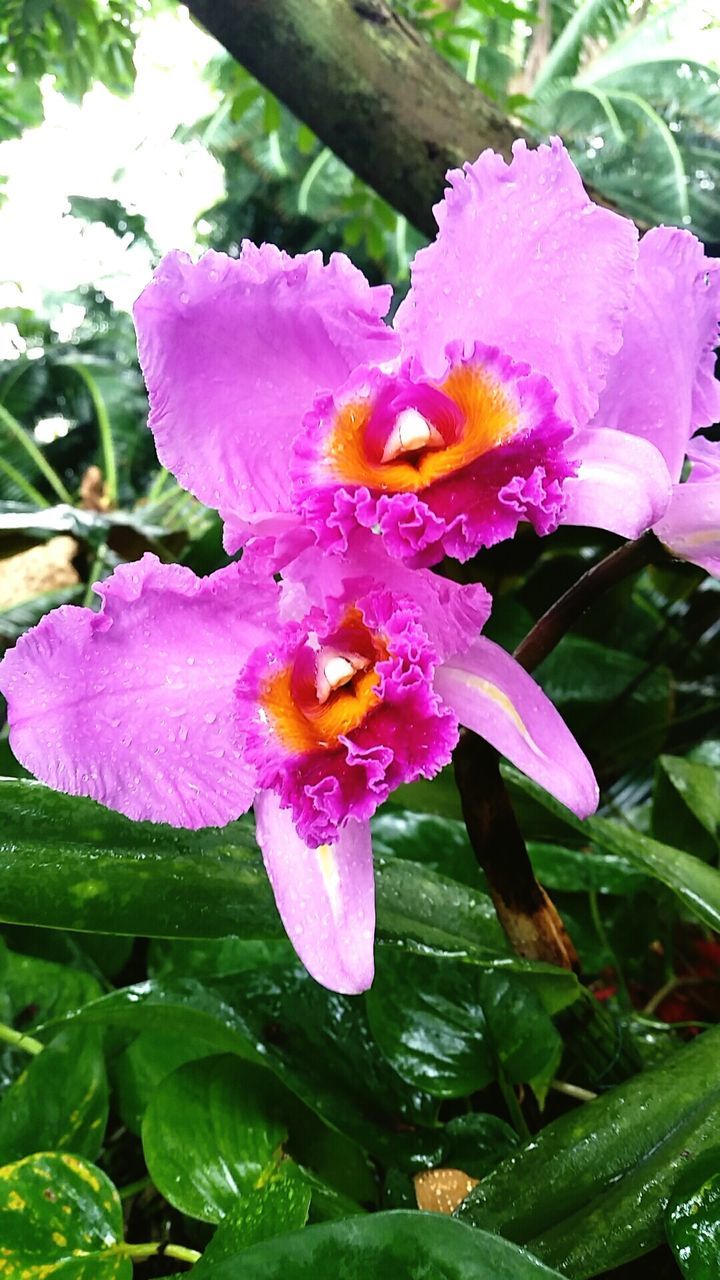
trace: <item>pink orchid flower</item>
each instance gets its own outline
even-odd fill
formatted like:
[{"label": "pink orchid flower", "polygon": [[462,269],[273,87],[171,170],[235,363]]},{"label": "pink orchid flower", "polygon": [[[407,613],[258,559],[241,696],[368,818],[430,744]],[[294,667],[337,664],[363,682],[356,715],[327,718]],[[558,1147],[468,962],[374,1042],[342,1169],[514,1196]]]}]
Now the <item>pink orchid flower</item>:
[{"label": "pink orchid flower", "polygon": [[346,557],[322,557],[314,547],[295,558],[282,585],[243,560],[200,580],[185,566],[163,564],[151,555],[119,569],[95,589],[102,598],[101,611],[63,605],[26,633],[0,663],[0,689],[7,698],[11,745],[18,759],[41,780],[64,792],[86,795],[131,817],[190,828],[228,824],[255,804],[257,835],[282,920],[300,958],[318,981],[337,991],[360,992],[371,984],[373,973],[374,889],[369,818],[396,786],[420,777],[431,777],[450,760],[460,722],[475,730],[582,817],[596,808],[597,788],[591,767],[553,705],[510,655],[480,635],[491,602],[483,586],[460,586],[424,570],[409,571],[386,556],[371,535],[358,532]]},{"label": "pink orchid flower", "polygon": [[663,518],[655,527],[656,536],[678,557],[693,562],[715,577],[720,577],[720,443],[697,435],[688,445],[687,457],[691,470],[686,482],[674,484],[670,503]]},{"label": "pink orchid flower", "polygon": [[412,286],[391,327],[382,321],[391,301],[390,288],[373,288],[341,254],[324,266],[318,253],[292,258],[271,247],[245,243],[238,261],[210,252],[195,266],[185,255],[169,254],[135,307],[140,353],[151,400],[150,424],[161,460],[198,498],[221,511],[229,551],[266,534],[275,540],[278,565],[290,558],[310,529],[323,549],[343,553],[355,529],[370,529],[391,555],[413,566],[434,564],[447,553],[462,560],[512,534],[523,519],[544,535],[563,522],[593,525],[635,538],[662,518],[670,498],[677,443],[714,420],[719,392],[712,379],[712,347],[717,333],[717,279],[690,233],[665,229],[647,234],[639,247],[633,222],[591,202],[561,142],[531,151],[518,142],[510,165],[492,151],[449,175],[450,188],[436,210],[440,233],[414,260]]}]

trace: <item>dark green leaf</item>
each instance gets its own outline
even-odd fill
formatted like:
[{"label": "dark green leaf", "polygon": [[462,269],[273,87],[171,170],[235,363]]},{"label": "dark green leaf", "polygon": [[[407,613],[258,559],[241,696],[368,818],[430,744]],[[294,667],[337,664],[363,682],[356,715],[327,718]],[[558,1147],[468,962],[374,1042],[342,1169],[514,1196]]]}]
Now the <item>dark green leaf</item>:
[{"label": "dark green leaf", "polygon": [[458,1218],[522,1243],[547,1262],[580,1280],[619,1265],[654,1247],[661,1239],[664,1208],[688,1159],[716,1145],[720,1111],[720,1085],[717,1074],[720,1028],[707,1032],[660,1065],[553,1122],[499,1166],[473,1190],[457,1211]]},{"label": "dark green leaf", "polygon": [[666,1224],[668,1238],[683,1275],[688,1280],[716,1280],[720,1258],[720,1147],[716,1147],[691,1164],[685,1171],[674,1188],[667,1211]]},{"label": "dark green leaf", "polygon": [[652,834],[664,843],[684,850],[707,861],[717,861],[719,848],[718,835],[720,829],[720,772],[709,765],[671,756],[663,756],[659,758],[653,801]]},{"label": "dark green leaf", "polygon": [[468,1228],[442,1215],[400,1211],[376,1214],[315,1227],[256,1246],[213,1269],[212,1280],[256,1280],[362,1280],[391,1276],[396,1280],[548,1280],[560,1277],[526,1252],[497,1237]]},{"label": "dark green leaf", "polygon": [[100,1154],[108,1113],[108,1091],[100,1032],[91,1028],[70,1029],[59,1035],[39,1054],[30,1060],[27,1067],[0,1099],[0,1162],[9,1163],[40,1150],[70,1151],[92,1160]]}]

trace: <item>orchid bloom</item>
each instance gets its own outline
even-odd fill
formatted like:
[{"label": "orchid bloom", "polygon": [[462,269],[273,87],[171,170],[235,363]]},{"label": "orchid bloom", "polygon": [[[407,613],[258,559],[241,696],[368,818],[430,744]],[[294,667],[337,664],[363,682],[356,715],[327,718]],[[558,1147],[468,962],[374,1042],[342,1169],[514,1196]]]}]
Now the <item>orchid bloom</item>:
[{"label": "orchid bloom", "polygon": [[[228,551],[267,536],[280,566],[312,535],[324,550],[343,554],[357,528],[371,530],[389,554],[412,566],[434,564],[447,554],[463,560],[513,534],[522,519],[545,535],[562,521],[599,526],[633,538],[659,521],[672,492],[663,437],[678,418],[686,435],[712,421],[717,395],[711,388],[712,304],[693,236],[683,231],[650,233],[639,248],[633,222],[591,202],[561,142],[531,151],[519,141],[510,164],[490,151],[449,176],[450,188],[436,210],[440,233],[414,260],[411,288],[391,327],[382,320],[390,302],[390,288],[372,288],[341,254],[324,266],[318,253],[291,257],[271,247],[245,243],[238,261],[210,252],[196,266],[181,253],[167,256],[136,306],[139,349],[151,402],[150,424],[161,460],[198,498],[221,511]],[[676,291],[692,323],[677,329],[672,357],[652,353],[647,334],[656,332],[666,305],[667,278],[680,268]]]},{"label": "orchid bloom", "polygon": [[11,745],[18,759],[39,778],[59,790],[91,797],[131,817],[191,828],[229,823],[255,804],[257,835],[282,920],[302,961],[317,980],[335,990],[356,993],[369,987],[373,974],[374,889],[369,818],[398,784],[433,775],[450,760],[460,723],[470,726],[582,817],[597,806],[597,789],[591,767],[554,707],[527,673],[499,647],[479,635],[491,604],[483,586],[460,586],[424,570],[409,571],[387,557],[370,534],[359,533],[346,557],[321,557],[315,547],[296,557],[282,585],[243,560],[200,580],[185,566],[163,564],[151,555],[118,569],[95,589],[102,599],[101,611],[63,605],[26,633],[0,663],[0,689],[7,698]]}]

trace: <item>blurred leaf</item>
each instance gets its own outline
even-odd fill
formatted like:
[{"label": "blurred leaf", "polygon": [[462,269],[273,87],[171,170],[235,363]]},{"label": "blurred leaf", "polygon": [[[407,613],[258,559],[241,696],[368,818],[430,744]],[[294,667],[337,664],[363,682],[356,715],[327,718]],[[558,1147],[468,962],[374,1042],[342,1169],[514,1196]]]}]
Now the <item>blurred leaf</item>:
[{"label": "blurred leaf", "polygon": [[653,800],[652,833],[665,843],[684,849],[707,861],[716,861],[720,847],[720,773],[709,765],[671,756],[661,756],[658,762]]}]

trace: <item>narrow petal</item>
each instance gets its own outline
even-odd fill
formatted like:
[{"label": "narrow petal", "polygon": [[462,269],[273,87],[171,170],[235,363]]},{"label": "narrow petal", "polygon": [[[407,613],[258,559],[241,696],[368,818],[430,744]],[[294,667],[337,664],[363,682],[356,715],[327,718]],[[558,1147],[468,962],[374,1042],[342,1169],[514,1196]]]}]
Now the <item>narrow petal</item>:
[{"label": "narrow petal", "polygon": [[335,843],[311,849],[299,838],[288,809],[282,809],[275,793],[263,790],[255,801],[257,837],[282,921],[298,955],[312,976],[325,987],[346,994],[356,994],[368,989],[374,977],[373,951],[375,918],[373,862],[369,824],[350,820],[340,830]]},{"label": "narrow petal", "polygon": [[589,762],[556,709],[533,679],[507,652],[491,641],[481,637],[467,653],[440,668],[435,679],[436,688],[443,698],[455,711],[461,723],[483,737],[520,769],[581,818],[586,817],[597,808],[598,788]]},{"label": "narrow petal", "polygon": [[649,231],[640,242],[636,287],[624,326],[622,347],[610,365],[595,421],[599,427],[612,427],[644,437],[662,450],[673,480],[679,480],[688,441],[694,431],[710,425],[720,417],[720,383],[713,377],[720,316],[720,263],[705,257],[703,246],[689,231],[662,226]]},{"label": "narrow petal", "polygon": [[602,428],[587,428],[576,433],[566,447],[567,453],[580,463],[578,475],[565,481],[566,506],[562,520],[563,524],[580,525],[605,529],[627,538],[636,538],[653,526],[666,510],[672,490],[671,478],[663,456],[653,444],[639,436]]},{"label": "narrow petal", "polygon": [[[663,518],[655,527],[656,536],[678,557],[696,564],[714,576],[720,577],[720,473],[713,478],[692,481],[675,486],[670,504]],[[720,445],[715,447],[720,451]]]},{"label": "narrow petal", "polygon": [[135,306],[140,358],[150,397],[150,427],[154,434],[159,458],[186,488],[207,504],[217,508],[228,523],[228,544],[234,550],[253,532],[275,532],[273,520],[284,533],[289,509],[288,449],[317,393],[336,388],[359,362],[392,359],[398,340],[382,321],[390,301],[390,288],[372,288],[345,256],[335,254],[325,266],[319,252],[292,257],[270,245],[258,248],[246,241],[239,260],[211,251],[196,265],[184,254],[172,253],[165,258]]},{"label": "narrow petal", "polygon": [[396,323],[409,353],[415,353],[428,373],[441,372],[446,344],[452,340],[493,345],[547,377],[558,394],[558,412],[576,425],[584,425],[596,410],[609,357],[619,349],[623,317],[631,294],[637,235],[632,222],[590,202],[579,175],[558,138],[530,152],[522,141],[515,143],[511,165],[489,150],[476,161],[448,174],[450,188],[434,212],[440,229],[435,242],[418,253],[413,264],[411,292],[398,311]]},{"label": "narrow petal", "polygon": [[201,580],[182,565],[164,565],[148,554],[138,563],[122,567],[96,589],[103,598],[101,612],[67,605],[45,616],[40,624],[25,634],[0,664],[0,689],[7,698],[11,745],[18,759],[40,779],[59,790],[91,797],[127,816],[191,828],[228,823],[251,806],[255,790],[253,773],[241,757],[236,740],[234,687],[247,654],[267,636],[276,612],[277,588],[272,579],[256,583],[235,564]]}]

